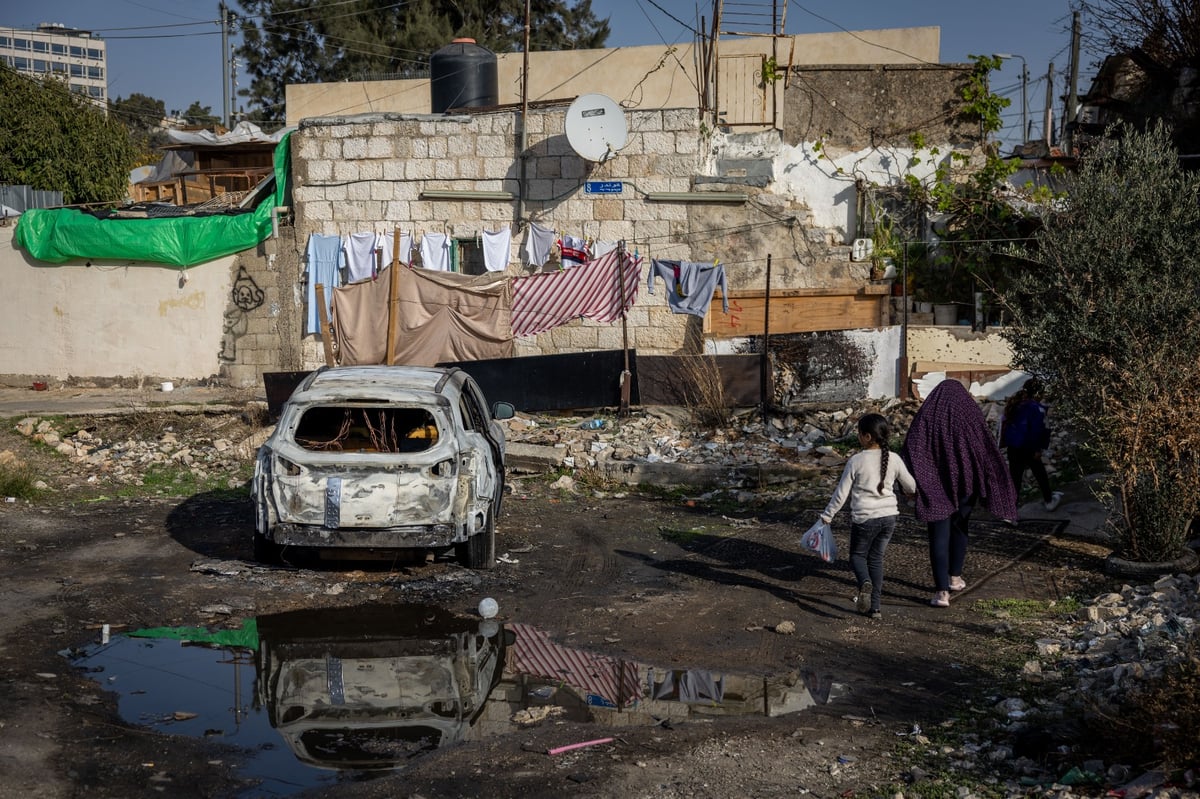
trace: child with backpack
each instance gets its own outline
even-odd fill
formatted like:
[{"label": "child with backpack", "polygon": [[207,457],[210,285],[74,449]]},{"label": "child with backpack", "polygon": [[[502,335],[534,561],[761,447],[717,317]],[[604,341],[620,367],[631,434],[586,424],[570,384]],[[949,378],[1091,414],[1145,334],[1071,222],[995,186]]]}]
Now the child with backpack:
[{"label": "child with backpack", "polygon": [[848,499],[851,517],[850,560],[858,588],[856,611],[880,619],[884,553],[895,528],[899,514],[894,485],[898,481],[906,494],[916,494],[916,483],[902,459],[889,451],[890,426],[886,418],[879,414],[871,413],[860,418],[857,426],[859,443],[862,449],[848,460],[831,499],[819,518],[828,525]]}]

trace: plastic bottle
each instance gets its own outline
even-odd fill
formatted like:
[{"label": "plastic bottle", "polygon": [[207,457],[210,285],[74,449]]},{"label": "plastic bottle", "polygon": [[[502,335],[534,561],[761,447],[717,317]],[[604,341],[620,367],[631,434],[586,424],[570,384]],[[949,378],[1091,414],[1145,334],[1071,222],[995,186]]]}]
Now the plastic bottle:
[{"label": "plastic bottle", "polygon": [[605,428],[605,420],[598,418],[587,420],[579,424],[579,428],[582,429],[596,430]]}]

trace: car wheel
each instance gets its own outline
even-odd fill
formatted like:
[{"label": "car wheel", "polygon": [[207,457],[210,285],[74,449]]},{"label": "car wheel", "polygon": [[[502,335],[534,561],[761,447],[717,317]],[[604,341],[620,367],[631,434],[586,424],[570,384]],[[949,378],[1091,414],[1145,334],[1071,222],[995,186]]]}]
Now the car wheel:
[{"label": "car wheel", "polygon": [[478,570],[487,570],[492,569],[495,563],[495,530],[494,515],[489,512],[483,529],[468,538],[466,542],[455,545],[455,553],[458,560],[468,568]]}]

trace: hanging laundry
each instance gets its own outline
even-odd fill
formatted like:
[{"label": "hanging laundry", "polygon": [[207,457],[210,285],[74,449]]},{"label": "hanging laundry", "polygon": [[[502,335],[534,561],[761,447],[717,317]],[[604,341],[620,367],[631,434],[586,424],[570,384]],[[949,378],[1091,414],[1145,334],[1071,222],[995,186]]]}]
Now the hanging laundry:
[{"label": "hanging laundry", "polygon": [[347,272],[347,281],[351,283],[370,278],[374,276],[376,263],[376,234],[372,232],[350,233],[342,238],[343,255]]},{"label": "hanging laundry", "polygon": [[450,271],[450,261],[449,238],[447,234],[441,233],[424,233],[421,238],[420,251],[423,268],[440,271]]},{"label": "hanging laundry", "polygon": [[321,283],[324,287],[326,311],[331,313],[333,291],[341,282],[341,268],[344,264],[344,259],[341,236],[314,234],[310,235],[306,250],[307,274],[307,313],[305,333],[322,335],[316,292],[316,285]]},{"label": "hanging laundry", "polygon": [[400,264],[407,266],[411,266],[412,262],[412,252],[414,248],[412,233],[402,232],[399,238],[398,260]]},{"label": "hanging laundry", "polygon": [[505,668],[518,675],[533,677],[571,686],[590,705],[601,705],[611,707],[625,707],[636,705],[643,697],[638,663],[561,645],[553,641],[544,630],[516,622],[505,624],[505,630],[514,634],[513,643],[509,645]]},{"label": "hanging laundry", "polygon": [[636,301],[641,261],[625,253],[623,264],[619,268],[617,252],[611,252],[603,258],[580,267],[564,271],[538,274],[513,279],[512,327],[514,336],[532,336],[582,317],[605,323],[617,320]]},{"label": "hanging laundry", "polygon": [[721,288],[724,313],[729,313],[727,283],[724,267],[718,263],[705,263],[654,259],[649,270],[647,286],[649,293],[653,294],[655,278],[661,277],[668,290],[667,300],[672,312],[704,317],[707,313],[716,289]]},{"label": "hanging laundry", "polygon": [[377,235],[376,247],[379,253],[377,262],[378,266],[376,273],[377,277],[379,271],[391,265],[395,243],[393,235],[389,233],[382,233]]},{"label": "hanging laundry", "polygon": [[489,271],[503,271],[507,268],[510,258],[512,233],[511,228],[506,227],[496,232],[484,230],[482,234],[483,242],[483,252],[485,268]]},{"label": "hanging laundry", "polygon": [[618,242],[614,241],[594,240],[591,245],[590,250],[591,259],[596,260],[617,249]]},{"label": "hanging laundry", "polygon": [[540,267],[544,265],[548,259],[555,243],[556,236],[554,231],[543,227],[535,223],[530,223],[528,229],[524,250],[528,263]]},{"label": "hanging laundry", "polygon": [[[510,320],[511,304],[511,281],[504,275],[490,274],[475,276],[421,269],[400,268],[393,273],[385,270],[378,281],[363,281],[339,288],[334,292],[332,321],[339,346],[339,361],[342,365],[385,363],[388,348],[387,333],[392,332],[394,363],[431,366],[448,361],[469,361],[513,357],[514,349]],[[396,319],[389,318],[389,306],[394,297]],[[394,288],[389,281],[394,277],[397,283]]]},{"label": "hanging laundry", "polygon": [[362,280],[375,278],[382,267],[390,265],[393,246],[392,238],[388,235],[371,232],[350,233],[343,238],[345,265],[347,269],[347,282],[356,282]]},{"label": "hanging laundry", "polygon": [[585,239],[564,234],[559,240],[561,255],[561,267],[566,269],[582,265],[589,261],[588,247]]}]

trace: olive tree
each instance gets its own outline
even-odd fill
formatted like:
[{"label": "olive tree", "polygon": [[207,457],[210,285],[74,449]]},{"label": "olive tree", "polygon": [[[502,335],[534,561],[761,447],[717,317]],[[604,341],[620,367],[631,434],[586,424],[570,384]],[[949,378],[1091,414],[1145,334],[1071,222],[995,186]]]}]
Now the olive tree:
[{"label": "olive tree", "polygon": [[1107,466],[1110,489],[1120,511],[1117,531],[1120,557],[1140,561],[1171,560],[1180,554],[1186,539],[1186,526],[1197,510],[1200,493],[1200,425],[1195,394],[1200,384],[1200,173],[1184,172],[1165,126],[1159,125],[1142,133],[1129,128],[1112,129],[1102,143],[1084,158],[1065,195],[1048,215],[1025,264],[1004,297],[1015,319],[1008,333],[1018,366],[1046,377],[1053,390],[1056,413],[1079,433],[1083,444]]}]

